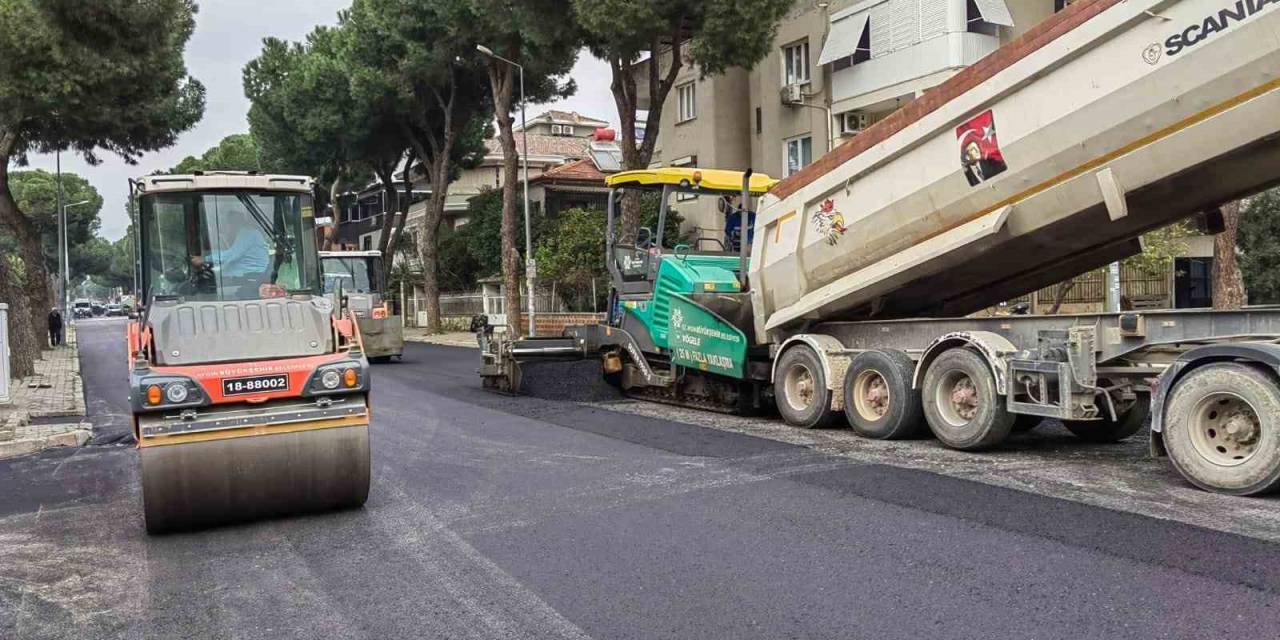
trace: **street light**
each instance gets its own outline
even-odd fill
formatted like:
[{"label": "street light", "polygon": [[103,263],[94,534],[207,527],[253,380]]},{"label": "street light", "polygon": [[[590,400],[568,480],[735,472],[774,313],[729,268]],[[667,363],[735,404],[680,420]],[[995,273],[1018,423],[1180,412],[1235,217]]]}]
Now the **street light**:
[{"label": "street light", "polygon": [[63,312],[64,318],[69,318],[70,305],[69,276],[68,222],[66,213],[69,208],[91,203],[90,199],[77,202],[65,204],[61,207],[61,232],[60,245],[62,257],[63,271]]},{"label": "street light", "polygon": [[[525,116],[525,97],[523,73],[523,66],[513,61],[498,55],[485,45],[476,44],[476,50],[486,56],[516,67],[519,72],[522,138],[521,162],[522,166],[523,196],[526,254],[526,285],[528,292],[529,336],[536,336],[535,309],[535,275],[536,269],[531,246],[531,228],[529,204],[528,151],[527,146],[528,134]],[[518,328],[518,310],[515,324]]]}]

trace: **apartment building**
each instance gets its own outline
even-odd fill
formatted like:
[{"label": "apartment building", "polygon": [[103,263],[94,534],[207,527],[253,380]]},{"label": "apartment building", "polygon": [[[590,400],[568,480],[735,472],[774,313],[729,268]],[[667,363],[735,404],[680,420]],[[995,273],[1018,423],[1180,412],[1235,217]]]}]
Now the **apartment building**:
[{"label": "apartment building", "polygon": [[518,132],[528,131],[532,135],[542,135],[572,137],[590,139],[597,129],[610,127],[609,122],[572,112],[549,110],[527,120],[524,126],[517,124],[514,130]]},{"label": "apartment building", "polygon": [[[653,164],[657,166],[696,166],[754,170],[780,178],[794,173],[836,145],[959,72],[1065,6],[1064,0],[891,0],[825,1],[799,0],[779,26],[772,51],[752,69],[733,69],[723,74],[700,79],[697,68],[684,67],[664,107]],[[703,237],[723,236],[724,220],[715,203],[701,199],[677,205],[690,228]]]}]

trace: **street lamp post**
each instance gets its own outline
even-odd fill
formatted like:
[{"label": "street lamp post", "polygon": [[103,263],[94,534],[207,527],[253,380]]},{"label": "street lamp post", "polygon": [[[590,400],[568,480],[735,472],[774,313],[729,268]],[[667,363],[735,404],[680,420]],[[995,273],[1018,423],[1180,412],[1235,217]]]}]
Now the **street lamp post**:
[{"label": "street lamp post", "polygon": [[64,317],[69,319],[70,306],[68,230],[67,210],[72,207],[89,204],[90,199],[62,205],[60,218],[61,224],[60,252],[62,257],[63,275],[63,293],[62,310]]},{"label": "street lamp post", "polygon": [[[523,66],[513,61],[498,55],[486,46],[477,44],[476,49],[482,54],[518,68],[520,93],[522,140],[522,149],[521,154],[526,255],[526,287],[528,291],[527,302],[529,321],[529,336],[536,336],[535,309],[535,298],[536,266],[533,256],[531,242],[531,226],[529,206],[528,147],[528,135],[525,108],[526,104],[523,73]],[[514,325],[518,327],[518,314]]]}]

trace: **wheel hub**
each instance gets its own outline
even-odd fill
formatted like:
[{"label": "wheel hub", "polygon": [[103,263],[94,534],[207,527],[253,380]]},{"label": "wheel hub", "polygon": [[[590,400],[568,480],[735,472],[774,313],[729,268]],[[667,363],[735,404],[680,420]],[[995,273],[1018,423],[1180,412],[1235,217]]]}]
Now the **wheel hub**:
[{"label": "wheel hub", "polygon": [[815,379],[811,371],[803,365],[795,365],[787,372],[785,381],[786,395],[785,399],[792,408],[798,411],[802,411],[808,408],[814,400],[816,393]]},{"label": "wheel hub", "polygon": [[966,421],[971,420],[976,416],[979,406],[977,391],[970,377],[964,376],[957,379],[951,390],[951,403],[956,414]]},{"label": "wheel hub", "polygon": [[880,419],[889,411],[891,399],[888,385],[881,373],[871,370],[861,372],[855,380],[854,399],[855,408],[863,418],[874,421]]},{"label": "wheel hub", "polygon": [[1217,393],[1204,398],[1193,412],[1192,444],[1200,455],[1214,464],[1221,466],[1235,466],[1248,460],[1257,449],[1261,434],[1261,423],[1256,412],[1250,404],[1241,397],[1232,393]]}]

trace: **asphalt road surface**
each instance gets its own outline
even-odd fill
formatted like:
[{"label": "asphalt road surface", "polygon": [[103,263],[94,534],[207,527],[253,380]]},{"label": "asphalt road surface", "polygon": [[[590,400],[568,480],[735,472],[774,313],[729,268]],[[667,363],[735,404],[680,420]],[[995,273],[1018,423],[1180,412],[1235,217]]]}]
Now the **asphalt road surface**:
[{"label": "asphalt road surface", "polygon": [[404,362],[374,368],[373,493],[364,509],[153,538],[143,533],[135,451],[128,447],[122,321],[82,323],[79,338],[91,419],[100,430],[96,446],[0,462],[0,638],[1179,638],[1280,637],[1280,545],[1260,539],[924,470],[855,459],[773,439],[665,419],[661,409],[645,415],[601,405],[493,395],[478,388],[474,350],[410,344]]}]

